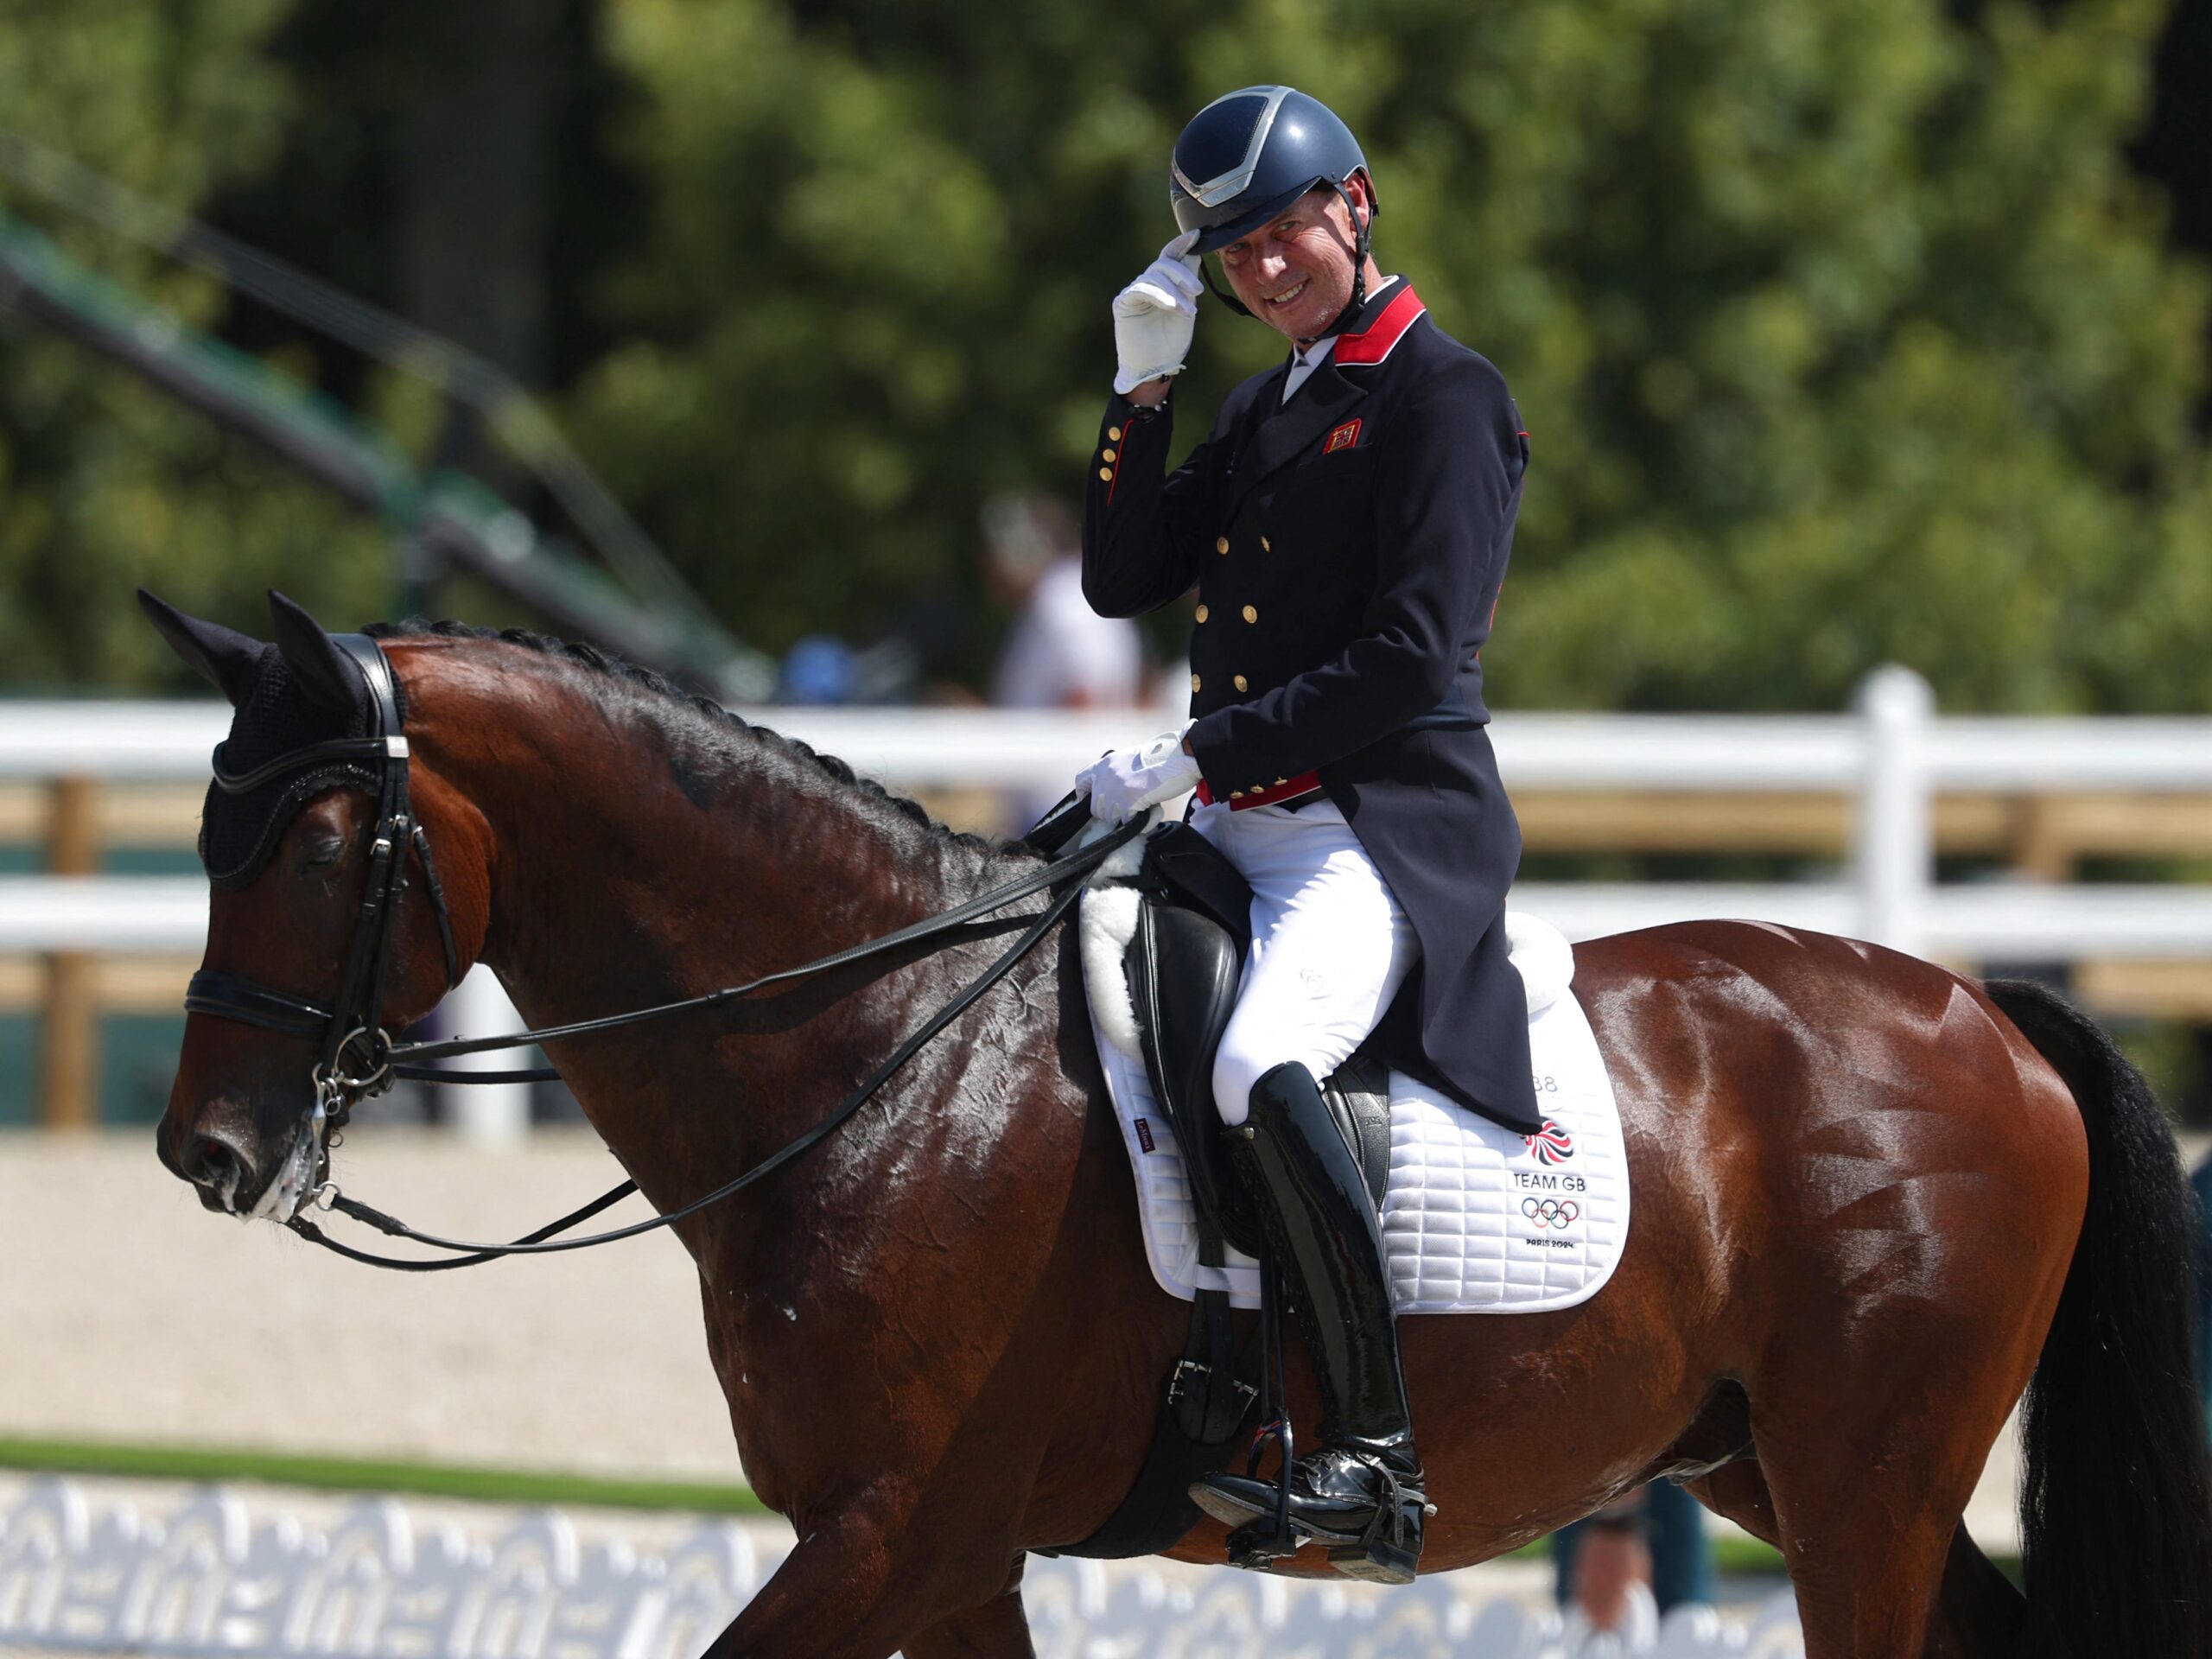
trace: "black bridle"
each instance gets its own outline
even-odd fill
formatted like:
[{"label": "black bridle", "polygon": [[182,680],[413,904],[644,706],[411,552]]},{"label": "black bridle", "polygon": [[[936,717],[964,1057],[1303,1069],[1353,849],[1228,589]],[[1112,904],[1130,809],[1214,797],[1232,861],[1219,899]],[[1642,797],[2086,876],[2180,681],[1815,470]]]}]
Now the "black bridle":
[{"label": "black bridle", "polygon": [[328,1007],[241,976],[202,969],[188,983],[185,1008],[289,1034],[320,1038],[321,1053],[313,1073],[316,1141],[343,1126],[355,1102],[383,1092],[393,1081],[392,1046],[380,1026],[380,1013],[400,898],[406,887],[409,852],[419,861],[441,938],[449,991],[461,976],[457,948],[426,835],[411,813],[409,750],[391,665],[375,640],[363,634],[332,637],[360,670],[372,696],[372,732],[364,738],[332,740],[294,750],[245,772],[233,772],[226,765],[226,745],[218,746],[212,759],[215,786],[227,795],[242,796],[284,776],[334,762],[369,762],[378,774],[378,808],[366,877],[336,1001]]},{"label": "black bridle", "polygon": [[[688,999],[578,1022],[489,1037],[394,1045],[381,1025],[382,1001],[410,849],[420,866],[442,941],[448,992],[461,973],[450,919],[423,829],[413,817],[409,793],[410,754],[391,664],[374,639],[357,634],[332,637],[363,671],[374,709],[371,735],[308,745],[240,774],[227,770],[221,745],[213,754],[216,785],[238,795],[296,772],[335,761],[372,761],[377,770],[378,805],[367,874],[337,1000],[328,1007],[241,976],[202,969],[190,980],[186,1009],[292,1035],[321,1038],[321,1054],[310,1075],[315,1096],[307,1124],[316,1149],[313,1202],[399,1237],[453,1253],[451,1259],[420,1261],[371,1255],[328,1238],[311,1220],[295,1213],[285,1225],[320,1245],[359,1262],[405,1271],[439,1271],[514,1255],[573,1250],[639,1235],[690,1217],[778,1171],[835,1132],[910,1058],[1009,971],[1069,910],[1083,890],[1078,881],[1057,894],[993,963],[913,1032],[820,1122],[752,1168],[683,1207],[622,1228],[571,1240],[556,1236],[638,1191],[628,1180],[572,1213],[509,1243],[473,1243],[423,1233],[340,1192],[329,1176],[329,1153],[357,1102],[384,1093],[397,1077],[454,1084],[557,1079],[557,1070],[459,1072],[410,1063],[582,1036],[716,1006],[926,939],[958,933],[1011,905],[1090,872],[1145,828],[1142,816],[1006,885],[894,932],[798,966]],[[1084,804],[1071,799],[1030,834],[1032,843],[1055,851],[1088,820]]]}]

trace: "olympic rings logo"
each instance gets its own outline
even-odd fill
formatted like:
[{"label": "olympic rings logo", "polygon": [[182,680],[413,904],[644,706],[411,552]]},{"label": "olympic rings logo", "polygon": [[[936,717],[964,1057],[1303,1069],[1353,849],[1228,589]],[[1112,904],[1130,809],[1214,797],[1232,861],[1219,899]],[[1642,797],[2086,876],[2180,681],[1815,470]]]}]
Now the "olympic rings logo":
[{"label": "olympic rings logo", "polygon": [[1532,1197],[1524,1199],[1522,1207],[1524,1217],[1541,1225],[1548,1225],[1555,1229],[1563,1230],[1580,1217],[1580,1206],[1573,1200],[1561,1200],[1547,1198],[1540,1199]]}]

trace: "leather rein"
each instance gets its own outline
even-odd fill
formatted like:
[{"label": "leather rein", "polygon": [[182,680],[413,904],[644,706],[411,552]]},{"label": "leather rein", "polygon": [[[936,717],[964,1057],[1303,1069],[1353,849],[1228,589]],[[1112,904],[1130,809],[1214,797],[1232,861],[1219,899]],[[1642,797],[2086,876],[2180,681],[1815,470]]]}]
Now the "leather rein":
[{"label": "leather rein", "polygon": [[[449,992],[461,973],[449,915],[422,824],[414,817],[408,792],[410,753],[389,659],[369,635],[331,636],[362,671],[373,707],[372,735],[308,745],[242,773],[227,769],[222,745],[213,752],[214,783],[226,793],[242,794],[289,773],[335,760],[372,761],[378,773],[377,830],[337,1000],[327,1007],[241,976],[200,969],[188,984],[186,1010],[321,1041],[308,1128],[315,1141],[318,1184],[309,1200],[395,1236],[449,1253],[448,1259],[411,1260],[366,1253],[328,1237],[314,1222],[296,1213],[284,1224],[302,1236],[352,1260],[397,1270],[426,1273],[477,1264],[508,1255],[570,1251],[638,1236],[690,1217],[775,1173],[836,1132],[909,1060],[1013,968],[1071,907],[1083,889],[1077,881],[1053,897],[1005,950],[906,1039],[821,1122],[744,1173],[680,1208],[630,1225],[573,1239],[557,1236],[638,1191],[628,1179],[571,1213],[507,1243],[469,1243],[422,1232],[341,1192],[329,1175],[331,1153],[356,1103],[382,1094],[399,1077],[453,1084],[556,1080],[557,1069],[461,1072],[413,1063],[579,1037],[722,1005],[759,991],[958,931],[1018,901],[1089,873],[1146,827],[1142,816],[1021,877],[929,918],[816,960],[688,999],[554,1027],[488,1037],[394,1044],[380,1024],[382,999],[410,850],[420,866],[440,935]],[[1057,849],[1086,816],[1072,803],[1032,832],[1033,840]]]}]

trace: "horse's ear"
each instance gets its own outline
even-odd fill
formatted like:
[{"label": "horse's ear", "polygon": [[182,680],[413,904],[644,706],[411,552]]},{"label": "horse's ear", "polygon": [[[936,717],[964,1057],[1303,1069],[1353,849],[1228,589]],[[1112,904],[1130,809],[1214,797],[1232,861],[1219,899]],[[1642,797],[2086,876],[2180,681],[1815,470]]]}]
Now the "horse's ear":
[{"label": "horse's ear", "polygon": [[342,651],[307,610],[273,588],[268,594],[278,650],[294,671],[304,693],[315,703],[340,715],[353,712],[359,701],[363,683],[360,668]]},{"label": "horse's ear", "polygon": [[242,705],[257,676],[264,650],[264,644],[222,625],[188,615],[143,588],[137,594],[146,616],[186,665],[224,694],[233,708]]}]

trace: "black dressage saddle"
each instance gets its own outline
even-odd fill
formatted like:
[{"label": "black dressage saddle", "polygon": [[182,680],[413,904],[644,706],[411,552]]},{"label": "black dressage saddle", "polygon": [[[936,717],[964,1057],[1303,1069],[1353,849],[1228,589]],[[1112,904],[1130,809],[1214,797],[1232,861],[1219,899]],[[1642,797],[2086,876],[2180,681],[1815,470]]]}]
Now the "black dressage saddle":
[{"label": "black dressage saddle", "polygon": [[[1147,835],[1138,874],[1118,883],[1135,888],[1140,897],[1135,928],[1124,952],[1123,964],[1147,1070],[1156,1102],[1170,1122],[1184,1154],[1202,1237],[1211,1231],[1248,1256],[1261,1255],[1261,1229],[1241,1181],[1230,1174],[1232,1141],[1217,1110],[1211,1081],[1216,1050],[1235,1006],[1249,941],[1249,887],[1243,875],[1211,842],[1184,823],[1167,823]],[[1325,1096],[1380,1209],[1389,1166],[1389,1069],[1364,1046],[1323,1083]]]}]

